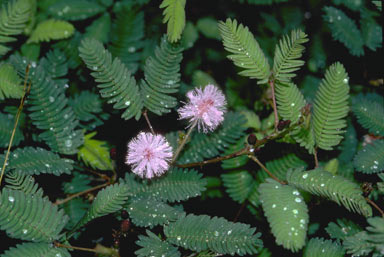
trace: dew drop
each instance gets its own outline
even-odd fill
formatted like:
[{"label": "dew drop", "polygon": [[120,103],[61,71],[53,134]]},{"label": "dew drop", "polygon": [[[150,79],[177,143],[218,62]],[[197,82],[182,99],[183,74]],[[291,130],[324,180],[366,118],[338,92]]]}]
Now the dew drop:
[{"label": "dew drop", "polygon": [[308,177],[308,173],[304,173],[302,177],[304,179],[306,179]]},{"label": "dew drop", "polygon": [[49,96],[49,100],[52,104],[55,100],[56,99],[52,96]]},{"label": "dew drop", "polygon": [[134,47],[129,47],[128,50],[129,53],[132,53],[136,51],[136,48]]},{"label": "dew drop", "polygon": [[131,105],[130,104],[130,101],[126,101],[125,104],[127,106]]},{"label": "dew drop", "polygon": [[14,202],[15,199],[13,198],[15,197],[9,196],[8,199],[10,202]]},{"label": "dew drop", "polygon": [[302,201],[301,198],[297,197],[296,199],[295,197],[295,202],[301,203],[300,202]]},{"label": "dew drop", "polygon": [[273,203],[272,208],[276,208],[276,204],[274,204]]},{"label": "dew drop", "polygon": [[23,234],[27,234],[28,232],[28,230],[26,229],[24,229],[22,230]]}]

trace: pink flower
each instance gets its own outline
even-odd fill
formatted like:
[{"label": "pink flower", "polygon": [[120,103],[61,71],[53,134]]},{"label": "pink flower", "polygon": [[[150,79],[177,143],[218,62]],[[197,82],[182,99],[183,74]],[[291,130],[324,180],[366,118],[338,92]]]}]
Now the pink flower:
[{"label": "pink flower", "polygon": [[197,121],[198,130],[206,133],[209,131],[213,131],[224,119],[224,114],[226,110],[226,100],[221,90],[220,90],[215,86],[209,83],[204,89],[198,88],[194,90],[189,91],[187,94],[189,101],[185,106],[181,107],[178,111],[180,119],[190,119],[190,126]]},{"label": "pink flower", "polygon": [[132,165],[132,171],[136,174],[143,178],[147,178],[149,179],[155,176],[159,176],[168,170],[169,166],[168,162],[172,159],[172,148],[166,140],[164,136],[160,135],[153,135],[152,133],[148,133],[140,132],[138,136],[130,141],[128,145],[128,153],[126,159],[126,164]]}]

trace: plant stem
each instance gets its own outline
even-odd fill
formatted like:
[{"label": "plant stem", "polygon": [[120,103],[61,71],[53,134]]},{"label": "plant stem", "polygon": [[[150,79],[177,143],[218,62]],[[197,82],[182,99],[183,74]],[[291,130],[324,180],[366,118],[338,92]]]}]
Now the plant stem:
[{"label": "plant stem", "polygon": [[384,211],[375,203],[370,199],[367,197],[365,197],[366,201],[370,204],[376,209],[379,211],[383,218],[384,218]]},{"label": "plant stem", "polygon": [[278,124],[279,122],[277,109],[275,95],[274,85],[274,81],[273,80],[269,80],[269,84],[271,88],[272,94],[273,107],[275,119],[274,126],[275,124],[275,130],[277,133],[278,129]]},{"label": "plant stem", "polygon": [[250,146],[246,146],[246,147],[238,151],[225,156],[220,156],[213,159],[208,160],[200,162],[184,164],[176,164],[174,165],[180,168],[185,168],[197,166],[202,166],[207,164],[214,163],[229,159],[237,157],[243,155],[252,153],[250,151]]},{"label": "plant stem", "polygon": [[152,134],[155,134],[154,130],[151,124],[147,114],[147,110],[145,109],[143,112],[143,116],[144,116],[147,123],[150,129]]},{"label": "plant stem", "polygon": [[288,184],[285,182],[280,180],[274,175],[259,161],[256,156],[252,155],[248,155],[248,157],[252,159],[254,161],[266,172],[267,172],[270,177],[275,180],[281,184]]},{"label": "plant stem", "polygon": [[294,129],[296,127],[302,123],[298,123],[294,125],[279,133],[272,135],[267,136],[260,140],[255,143],[252,147],[248,145],[244,148],[238,151],[225,156],[222,156],[218,157],[208,160],[200,162],[191,163],[185,164],[174,164],[176,167],[185,168],[193,167],[198,166],[202,166],[208,164],[214,163],[233,158],[243,155],[247,155],[252,154],[252,153],[251,149],[256,149],[270,141],[284,136]]},{"label": "plant stem", "polygon": [[198,120],[195,120],[192,124],[187,132],[187,133],[183,139],[183,141],[181,143],[178,147],[175,153],[171,163],[173,164],[177,159],[181,151],[184,147],[186,143],[194,128],[196,127],[197,123]]},{"label": "plant stem", "polygon": [[56,203],[55,201],[54,205],[58,205],[63,204],[77,197],[88,193],[96,190],[107,186],[111,184],[111,182],[106,182],[106,183],[96,186],[86,190],[72,195],[62,200],[56,200]]},{"label": "plant stem", "polygon": [[109,248],[99,244],[96,245],[95,248],[87,248],[74,246],[66,245],[60,243],[56,241],[55,240],[54,245],[57,247],[65,248],[70,249],[78,250],[83,251],[92,252],[105,255],[117,257],[120,256],[117,249]]},{"label": "plant stem", "polygon": [[82,251],[93,252],[97,253],[97,251],[95,249],[87,248],[73,246],[67,245],[62,244],[58,242],[54,242],[54,245],[57,247],[65,248],[70,249],[78,250]]},{"label": "plant stem", "polygon": [[28,84],[28,88],[27,85],[27,84],[29,73],[30,65],[28,64],[26,68],[26,73],[24,81],[24,87],[23,91],[24,93],[22,98],[21,99],[15,119],[15,121],[8,147],[5,157],[3,165],[1,171],[0,180],[0,184],[1,186],[2,179],[5,172],[5,168],[9,157],[10,151],[13,141],[17,127],[21,112],[23,108],[27,95],[29,92],[31,87],[31,83]]},{"label": "plant stem", "polygon": [[319,165],[317,153],[317,149],[315,147],[314,149],[314,154],[315,168],[318,168]]}]

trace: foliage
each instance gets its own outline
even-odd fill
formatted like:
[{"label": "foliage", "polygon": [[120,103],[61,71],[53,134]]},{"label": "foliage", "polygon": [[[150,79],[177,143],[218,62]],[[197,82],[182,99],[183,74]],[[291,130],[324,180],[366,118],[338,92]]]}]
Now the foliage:
[{"label": "foliage", "polygon": [[[384,122],[382,66],[378,65],[382,51],[381,1],[341,0],[304,2],[280,0],[192,1],[180,0],[0,0],[0,256],[191,256],[345,256],[383,256],[384,148]],[[161,163],[165,173],[150,179],[136,176],[127,159],[127,144],[141,132],[164,135],[172,147],[173,159]],[[196,87],[203,87],[210,83],[225,94],[226,105],[223,120],[214,131],[200,132],[188,121],[180,119],[178,112]],[[212,121],[212,98],[195,105],[196,116],[204,122]],[[140,163],[155,166],[159,164],[148,145]]]},{"label": "foliage", "polygon": [[275,181],[267,178],[266,183],[261,184],[259,187],[260,198],[265,216],[266,216],[272,231],[276,239],[276,243],[295,252],[301,249],[305,243],[307,228],[309,219],[307,206],[300,194],[294,187],[287,185],[281,185]]},{"label": "foliage", "polygon": [[[236,253],[239,255],[257,253],[262,246],[262,241],[258,238],[261,234],[255,232],[255,228],[250,228],[247,224],[229,222],[223,218],[214,217],[212,218],[206,215],[202,215],[198,216],[192,214],[179,219],[175,222],[164,227],[164,232],[168,241],[179,246],[199,252],[203,250],[209,249],[215,252],[223,254],[230,254],[232,255]],[[239,246],[245,246],[244,248]]]}]

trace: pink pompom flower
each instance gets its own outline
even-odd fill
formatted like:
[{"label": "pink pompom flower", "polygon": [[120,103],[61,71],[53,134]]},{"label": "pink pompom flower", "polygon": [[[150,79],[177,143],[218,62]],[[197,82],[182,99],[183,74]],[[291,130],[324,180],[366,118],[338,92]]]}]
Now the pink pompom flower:
[{"label": "pink pompom flower", "polygon": [[151,133],[140,132],[138,136],[130,141],[128,145],[128,153],[126,157],[126,164],[132,165],[132,171],[136,174],[143,178],[151,179],[156,176],[160,176],[168,170],[169,166],[169,162],[172,157],[172,148],[167,141],[164,136],[160,135],[154,135]]},{"label": "pink pompom flower", "polygon": [[187,95],[189,102],[179,109],[178,111],[180,119],[190,119],[190,126],[195,122],[197,122],[198,130],[206,133],[209,131],[213,131],[224,119],[224,114],[226,111],[226,100],[224,94],[215,85],[209,84],[202,89],[200,88],[195,89],[188,92]]}]

